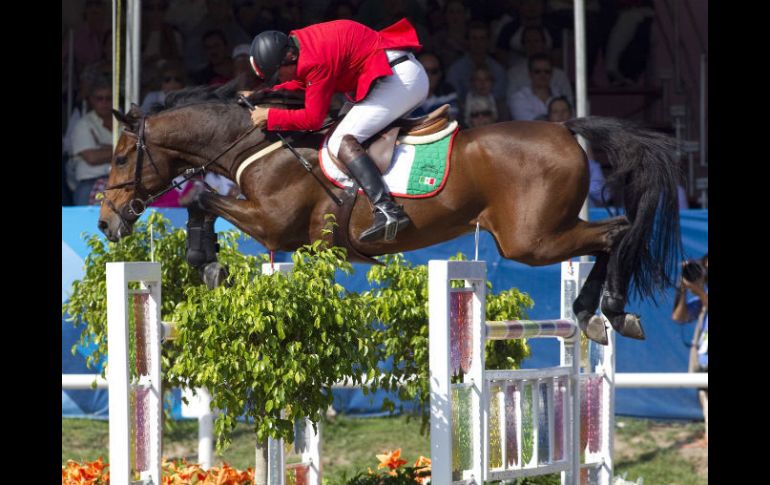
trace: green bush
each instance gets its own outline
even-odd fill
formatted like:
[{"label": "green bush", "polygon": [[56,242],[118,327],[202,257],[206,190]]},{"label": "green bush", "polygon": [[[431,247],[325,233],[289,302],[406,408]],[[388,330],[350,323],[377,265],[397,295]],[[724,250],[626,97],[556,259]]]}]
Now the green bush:
[{"label": "green bush", "polygon": [[[381,285],[373,290],[375,316],[383,325],[377,328],[375,340],[382,345],[382,360],[393,358],[392,372],[386,372],[377,384],[384,389],[397,391],[399,400],[408,401],[416,399],[421,410],[421,433],[426,433],[430,422],[429,406],[430,398],[428,345],[428,272],[427,265],[412,266],[401,254],[383,256],[383,266],[373,266],[367,276],[369,281]],[[486,317],[489,321],[497,320],[520,319],[525,317],[524,309],[533,306],[531,298],[515,289],[507,290],[495,295],[491,293],[491,283],[487,282]],[[488,369],[515,369],[529,354],[529,349],[524,340],[488,341],[485,356]],[[382,406],[393,412],[395,404],[387,399]],[[461,253],[452,260],[462,260],[466,259]]]}]

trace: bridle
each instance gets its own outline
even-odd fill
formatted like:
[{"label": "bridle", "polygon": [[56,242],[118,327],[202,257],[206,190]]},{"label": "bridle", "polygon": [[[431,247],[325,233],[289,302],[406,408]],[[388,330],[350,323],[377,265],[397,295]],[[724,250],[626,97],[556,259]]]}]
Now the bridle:
[{"label": "bridle", "polygon": [[145,130],[146,116],[141,116],[136,144],[137,156],[134,179],[129,181],[116,184],[105,188],[104,191],[112,190],[131,186],[135,186],[135,193],[139,196],[132,199],[122,210],[118,210],[112,201],[105,198],[104,200],[112,211],[116,213],[121,220],[121,224],[127,226],[139,218],[150,204],[174,188],[178,188],[187,181],[206,170],[208,166],[214,163],[257,128],[256,124],[247,130],[237,138],[226,148],[215,157],[201,166],[185,170],[183,179],[172,183],[166,188],[161,191],[143,199],[141,194],[148,194],[142,184],[142,175],[145,152],[156,173],[161,174],[145,142]]},{"label": "bridle", "polygon": [[[258,126],[254,125],[236,138],[233,142],[215,157],[201,166],[185,170],[183,180],[171,183],[169,187],[157,193],[146,198],[136,197],[131,200],[121,210],[117,209],[112,201],[107,198],[103,199],[114,213],[120,218],[121,225],[127,228],[140,217],[151,203],[171,190],[180,186],[197,175],[204,172],[208,166],[214,163],[255,130]],[[146,194],[147,192],[142,185],[142,176],[144,156],[145,152],[156,173],[161,174],[145,142],[145,130],[146,116],[141,116],[140,121],[136,144],[137,156],[134,179],[107,187],[103,191],[113,190],[130,186],[135,186],[135,194]],[[282,143],[289,148],[292,153],[308,172],[315,177],[317,182],[322,186],[337,205],[342,205],[342,201],[313,173],[309,162],[296,151],[291,144],[291,138],[285,138],[279,133],[277,134]],[[240,104],[250,109],[254,108],[245,97],[240,96]],[[323,125],[320,129],[312,132],[319,132],[336,123],[337,119],[333,119]]]}]

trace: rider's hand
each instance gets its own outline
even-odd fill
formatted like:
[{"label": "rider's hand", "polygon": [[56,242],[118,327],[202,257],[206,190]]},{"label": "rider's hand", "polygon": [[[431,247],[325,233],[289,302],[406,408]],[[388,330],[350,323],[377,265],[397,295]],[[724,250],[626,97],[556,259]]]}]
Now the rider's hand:
[{"label": "rider's hand", "polygon": [[268,108],[256,107],[251,113],[251,118],[253,123],[257,126],[263,127],[266,125],[267,121],[268,112]]}]

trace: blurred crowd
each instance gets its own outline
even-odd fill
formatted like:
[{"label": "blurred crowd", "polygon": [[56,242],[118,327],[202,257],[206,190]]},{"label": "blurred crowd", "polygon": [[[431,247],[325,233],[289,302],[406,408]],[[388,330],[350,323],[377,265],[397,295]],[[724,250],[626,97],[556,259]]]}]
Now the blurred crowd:
[{"label": "blurred crowd", "polygon": [[[406,16],[415,27],[423,47],[418,57],[430,77],[429,97],[412,115],[425,114],[448,102],[451,116],[466,129],[507,120],[565,121],[574,115],[575,95],[571,75],[573,59],[572,44],[573,0],[243,0],[143,0],[141,24],[141,107],[145,113],[162,103],[169,92],[196,85],[220,85],[237,78],[241,89],[257,89],[261,83],[249,67],[248,52],[252,37],[266,29],[288,31],[325,20],[352,19],[379,30]],[[112,144],[112,58],[111,3],[105,0],[72,0],[64,4],[62,31],[62,205],[97,204],[96,195],[105,188]],[[593,72],[597,59],[601,59],[606,77],[613,86],[636,86],[643,83],[649,48],[650,28],[654,14],[651,0],[586,0],[587,47],[588,73]],[[602,206],[612,203],[612,194],[602,193],[602,182],[608,168],[599,155],[591,157],[591,205]],[[223,193],[237,195],[237,189],[227,180],[210,173],[207,182]],[[190,184],[186,184],[155,205],[177,206]],[[72,60],[72,110],[67,112],[68,70]]]}]

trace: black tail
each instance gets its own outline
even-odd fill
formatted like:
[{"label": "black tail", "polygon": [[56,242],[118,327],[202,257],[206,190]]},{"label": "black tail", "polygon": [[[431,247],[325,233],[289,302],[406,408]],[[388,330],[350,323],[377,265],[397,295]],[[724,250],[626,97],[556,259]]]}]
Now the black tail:
[{"label": "black tail", "polygon": [[673,284],[672,277],[676,272],[681,252],[681,246],[677,186],[680,180],[680,172],[675,158],[676,142],[670,136],[643,128],[635,123],[624,120],[591,116],[567,121],[564,125],[573,132],[586,138],[594,149],[605,152],[613,170],[606,183],[614,200],[621,201],[631,224],[629,232],[623,237],[618,246],[620,264],[630,270],[637,295],[642,298],[648,297],[654,300],[656,291],[660,291]]}]

